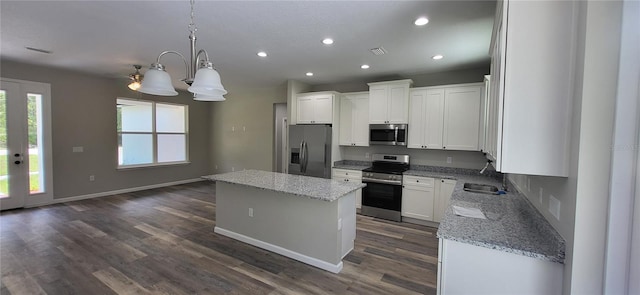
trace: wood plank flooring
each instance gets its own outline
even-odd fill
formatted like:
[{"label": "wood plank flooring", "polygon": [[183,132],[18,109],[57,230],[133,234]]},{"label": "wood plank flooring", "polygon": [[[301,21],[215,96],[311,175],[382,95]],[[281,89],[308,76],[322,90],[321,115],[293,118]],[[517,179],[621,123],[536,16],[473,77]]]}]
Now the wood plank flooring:
[{"label": "wood plank flooring", "polygon": [[0,214],[0,294],[435,294],[438,244],[434,228],[382,220],[358,215],[355,249],[345,257],[343,272],[333,274],[276,254],[212,233],[215,222],[215,184],[207,181],[189,184],[54,205],[38,208],[6,211]]}]

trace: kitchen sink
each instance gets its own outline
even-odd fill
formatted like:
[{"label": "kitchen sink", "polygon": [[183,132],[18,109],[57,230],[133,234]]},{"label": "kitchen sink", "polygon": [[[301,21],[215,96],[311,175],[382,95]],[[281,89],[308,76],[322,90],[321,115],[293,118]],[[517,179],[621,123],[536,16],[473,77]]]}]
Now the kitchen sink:
[{"label": "kitchen sink", "polygon": [[465,183],[462,190],[466,191],[478,193],[493,194],[498,194],[499,189],[497,187],[490,185],[481,184],[469,183]]}]

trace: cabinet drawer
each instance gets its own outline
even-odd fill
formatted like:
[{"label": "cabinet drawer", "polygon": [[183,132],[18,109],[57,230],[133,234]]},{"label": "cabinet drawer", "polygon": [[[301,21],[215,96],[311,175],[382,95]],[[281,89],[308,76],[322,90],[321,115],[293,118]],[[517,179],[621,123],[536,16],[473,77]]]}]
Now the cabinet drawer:
[{"label": "cabinet drawer", "polygon": [[333,169],[333,178],[341,177],[342,178],[362,179],[362,171],[345,169]]},{"label": "cabinet drawer", "polygon": [[403,185],[417,186],[418,187],[432,188],[434,187],[435,179],[433,178],[422,177],[412,176],[405,176],[407,175],[403,176]]}]

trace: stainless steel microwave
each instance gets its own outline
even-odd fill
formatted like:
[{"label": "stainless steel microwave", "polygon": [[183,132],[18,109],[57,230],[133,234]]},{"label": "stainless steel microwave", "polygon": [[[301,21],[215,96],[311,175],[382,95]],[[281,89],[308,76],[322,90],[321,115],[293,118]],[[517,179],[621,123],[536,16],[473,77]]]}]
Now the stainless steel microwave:
[{"label": "stainless steel microwave", "polygon": [[408,127],[407,124],[370,124],[369,136],[370,140],[370,145],[393,145],[406,146],[407,142],[407,131]]}]

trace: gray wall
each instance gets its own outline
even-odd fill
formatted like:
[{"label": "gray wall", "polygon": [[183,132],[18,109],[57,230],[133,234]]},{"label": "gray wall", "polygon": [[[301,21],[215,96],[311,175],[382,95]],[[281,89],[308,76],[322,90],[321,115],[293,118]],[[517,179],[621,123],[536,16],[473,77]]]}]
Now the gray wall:
[{"label": "gray wall", "polygon": [[351,81],[339,83],[316,85],[310,87],[309,91],[335,91],[343,93],[350,92],[369,91],[367,83],[385,81],[408,79],[412,79],[414,83],[411,87],[422,87],[466,83],[483,82],[484,76],[490,73],[489,65],[485,67],[428,74],[416,74],[398,75],[375,78],[364,80]]},{"label": "gray wall", "polygon": [[279,87],[269,88],[240,88],[233,92],[226,95],[226,101],[210,104],[211,114],[209,123],[211,127],[209,138],[210,151],[212,155],[210,162],[213,173],[220,173],[229,172],[233,170],[252,169],[272,171],[273,160],[273,137],[274,132],[273,103],[285,103],[287,99],[286,82]]},{"label": "gray wall", "polygon": [[[1,77],[48,83],[51,84],[52,114],[52,147],[54,198],[70,197],[197,178],[208,173],[209,169],[208,150],[207,151],[209,130],[208,119],[211,113],[206,103],[193,101],[189,95],[182,93],[176,97],[164,97],[150,96],[131,91],[127,87],[127,81],[102,77],[84,73],[1,60],[2,70]],[[116,170],[117,161],[116,101],[117,96],[180,103],[189,105],[189,116],[190,134],[189,151],[191,164],[177,166]],[[84,153],[72,153],[73,146],[84,146]],[[95,181],[89,182],[89,175],[95,175]]]}]

